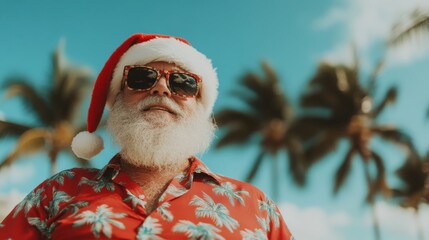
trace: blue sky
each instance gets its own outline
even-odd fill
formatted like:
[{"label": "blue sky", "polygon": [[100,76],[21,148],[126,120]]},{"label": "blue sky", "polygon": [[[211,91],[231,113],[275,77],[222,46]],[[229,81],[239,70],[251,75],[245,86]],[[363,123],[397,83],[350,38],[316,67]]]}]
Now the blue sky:
[{"label": "blue sky", "polygon": [[[65,53],[70,62],[88,67],[96,75],[110,54],[126,37],[135,32],[160,33],[180,36],[190,41],[193,46],[211,58],[218,71],[220,82],[219,97],[215,107],[215,112],[230,104],[239,104],[230,91],[238,87],[238,78],[248,70],[260,72],[260,61],[265,60],[271,64],[280,76],[283,88],[296,108],[298,99],[321,59],[337,62],[350,63],[350,46],[352,42],[357,46],[364,77],[370,71],[371,67],[382,54],[386,54],[388,61],[378,80],[377,98],[381,98],[389,86],[397,85],[400,90],[397,104],[385,110],[379,122],[395,124],[407,130],[413,137],[420,152],[425,153],[429,147],[427,139],[429,128],[424,116],[429,103],[426,85],[428,76],[429,53],[427,41],[414,42],[395,49],[384,50],[383,43],[394,21],[415,7],[423,5],[427,9],[429,4],[419,0],[321,0],[315,1],[271,0],[262,2],[254,0],[214,1],[189,0],[175,1],[84,1],[80,0],[66,2],[17,0],[0,2],[0,84],[9,76],[16,74],[25,75],[39,87],[46,85],[50,67],[50,55],[61,39],[65,40]],[[281,189],[279,205],[284,212],[285,219],[298,239],[372,239],[372,231],[368,208],[363,203],[366,190],[360,161],[354,161],[353,171],[341,192],[335,198],[331,194],[333,174],[346,151],[347,143],[341,143],[336,151],[328,156],[311,170],[307,187],[302,189],[295,186],[286,172],[282,170]],[[9,208],[15,200],[21,198],[49,175],[48,161],[45,155],[41,154],[35,157],[23,158],[11,167],[0,172],[0,211]],[[234,178],[243,179],[257,153],[256,143],[240,148],[232,147],[221,150],[210,149],[202,158],[211,169]],[[415,224],[411,212],[398,208],[391,203],[380,200],[376,207],[382,223],[382,239],[416,239]],[[30,124],[35,120],[28,114],[19,99],[7,99],[0,95],[0,115],[7,120]],[[398,184],[392,173],[403,161],[401,151],[375,140],[374,147],[386,159],[390,183]],[[106,143],[106,150],[92,160],[95,166],[102,167],[118,149],[108,139],[108,134],[102,133]],[[255,185],[272,195],[270,185],[270,166],[267,160],[256,178]],[[0,158],[4,157],[13,147],[14,139],[0,140]],[[67,156],[60,156],[60,170],[74,166]],[[421,215],[421,224],[429,223],[429,209],[425,207]],[[280,153],[279,158],[286,169],[286,156]],[[82,108],[82,120],[86,117],[86,108]]]}]

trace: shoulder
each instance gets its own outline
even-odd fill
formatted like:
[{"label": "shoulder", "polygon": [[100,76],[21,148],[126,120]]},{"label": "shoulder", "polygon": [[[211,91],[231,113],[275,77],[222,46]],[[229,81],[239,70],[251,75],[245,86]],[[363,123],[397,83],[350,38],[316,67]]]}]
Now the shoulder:
[{"label": "shoulder", "polygon": [[243,181],[228,177],[224,176],[218,174],[219,180],[220,185],[231,185],[234,189],[248,192],[250,196],[255,199],[265,199],[266,197],[265,193],[257,187],[249,183]]},{"label": "shoulder", "polygon": [[65,187],[78,185],[81,179],[85,178],[89,179],[97,177],[100,172],[100,170],[99,169],[91,168],[71,168],[73,169],[69,169],[61,171],[55,174],[49,178],[45,180],[42,184],[46,187],[60,189]]}]

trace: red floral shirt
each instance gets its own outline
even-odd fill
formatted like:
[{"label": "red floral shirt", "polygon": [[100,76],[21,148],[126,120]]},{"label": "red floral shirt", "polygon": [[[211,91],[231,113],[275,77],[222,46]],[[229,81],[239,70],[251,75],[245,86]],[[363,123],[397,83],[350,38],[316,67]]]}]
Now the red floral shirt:
[{"label": "red floral shirt", "polygon": [[25,197],[4,220],[0,226],[0,239],[108,239],[146,239],[150,240],[173,239],[203,239],[207,240],[232,239],[293,239],[276,205],[262,192],[252,185],[212,173],[198,158],[192,158],[190,167],[186,173],[180,174],[174,178],[160,198],[157,208],[148,215],[145,210],[145,197],[143,189],[120,169],[118,154],[102,170],[77,168],[63,171],[46,180]]}]

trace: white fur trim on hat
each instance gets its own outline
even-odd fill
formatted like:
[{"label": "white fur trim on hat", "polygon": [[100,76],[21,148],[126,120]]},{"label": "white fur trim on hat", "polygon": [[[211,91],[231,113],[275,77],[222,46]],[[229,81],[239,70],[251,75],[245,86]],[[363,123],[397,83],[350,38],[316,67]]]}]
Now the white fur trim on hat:
[{"label": "white fur trim on hat", "polygon": [[121,57],[113,73],[107,103],[108,107],[114,106],[113,105],[115,98],[120,91],[124,66],[136,64],[145,64],[156,61],[161,61],[173,63],[187,71],[194,73],[202,77],[202,86],[200,94],[202,103],[205,107],[207,116],[210,116],[218,93],[218,80],[216,72],[212,65],[211,60],[191,46],[174,38],[154,38],[154,39],[131,46]]},{"label": "white fur trim on hat", "polygon": [[104,146],[103,141],[99,136],[93,133],[89,133],[88,131],[84,131],[79,133],[73,138],[73,140],[71,146],[72,150],[75,154],[77,156],[80,158],[84,159],[89,160],[103,150]]}]

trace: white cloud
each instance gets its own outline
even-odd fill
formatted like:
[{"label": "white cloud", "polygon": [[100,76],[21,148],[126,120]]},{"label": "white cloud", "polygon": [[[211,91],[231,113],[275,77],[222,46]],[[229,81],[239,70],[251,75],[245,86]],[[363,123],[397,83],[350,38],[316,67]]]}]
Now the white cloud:
[{"label": "white cloud", "polygon": [[352,66],[353,62],[352,47],[350,43],[345,43],[335,46],[335,48],[330,50],[325,53],[323,59],[327,61],[332,64],[343,64],[348,66]]},{"label": "white cloud", "polygon": [[12,190],[8,192],[10,193],[0,193],[0,207],[1,205],[0,212],[0,223],[14,207],[17,204],[25,197],[25,194],[16,190]]},{"label": "white cloud", "polygon": [[[378,202],[376,205],[376,211],[379,223],[382,230],[400,234],[407,234],[411,236],[416,236],[417,232],[417,224],[420,224],[424,230],[424,236],[429,237],[429,229],[426,224],[429,223],[429,206],[422,204],[420,208],[419,217],[419,223],[417,223],[413,210],[409,208],[405,209],[395,205],[390,204],[383,202]],[[364,220],[364,224],[368,226],[372,224],[372,218],[369,212]]]},{"label": "white cloud", "polygon": [[325,239],[336,240],[346,239],[342,235],[338,233],[338,229],[352,224],[351,220],[347,214],[342,212],[330,213],[325,212],[323,209],[317,207],[305,208],[300,208],[294,205],[287,203],[281,203],[279,207],[291,231],[296,239],[315,240]]},{"label": "white cloud", "polygon": [[34,176],[35,172],[34,167],[31,165],[23,165],[13,164],[9,167],[6,167],[0,170],[0,187],[7,185],[11,185],[20,183],[24,183],[31,179]]},{"label": "white cloud", "polygon": [[[343,32],[343,37],[336,44],[323,58],[330,60],[342,59],[345,56],[336,56],[336,54],[342,55],[344,51],[338,51],[344,46],[349,45],[353,42],[357,46],[364,58],[369,54],[372,47],[382,43],[387,39],[394,24],[405,15],[408,14],[417,7],[424,8],[429,8],[429,1],[425,0],[349,0],[341,7],[335,6],[323,16],[315,21],[314,26],[318,29],[324,29],[336,26],[340,26]],[[418,51],[411,51],[408,46],[407,50],[395,51],[389,54],[390,59],[393,58],[392,63],[401,63],[413,60],[428,54],[428,46],[423,51],[420,47]],[[421,46],[425,44],[418,44]]]},{"label": "white cloud", "polygon": [[316,21],[314,27],[319,30],[323,30],[327,28],[332,27],[340,23],[342,19],[346,18],[346,12],[342,9],[338,7],[334,7],[324,16]]}]

